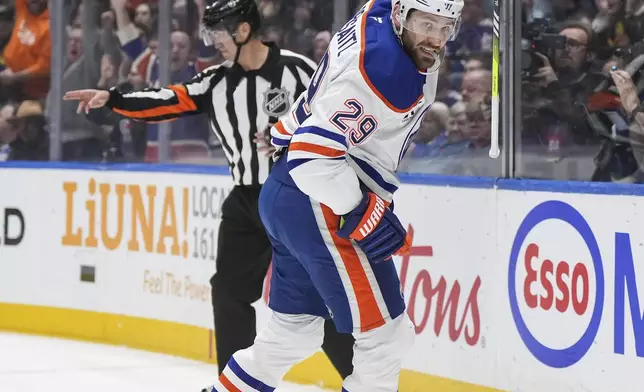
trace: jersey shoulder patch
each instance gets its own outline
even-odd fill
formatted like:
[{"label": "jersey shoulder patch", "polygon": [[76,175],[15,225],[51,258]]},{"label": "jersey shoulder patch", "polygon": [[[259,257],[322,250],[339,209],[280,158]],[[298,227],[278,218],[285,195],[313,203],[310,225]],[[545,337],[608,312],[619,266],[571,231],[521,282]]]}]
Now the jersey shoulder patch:
[{"label": "jersey shoulder patch", "polygon": [[365,81],[370,88],[391,110],[401,113],[409,111],[422,99],[425,80],[425,75],[420,74],[412,60],[403,49],[394,31],[391,20],[391,0],[372,0],[369,11],[361,17],[361,30],[360,71]]}]

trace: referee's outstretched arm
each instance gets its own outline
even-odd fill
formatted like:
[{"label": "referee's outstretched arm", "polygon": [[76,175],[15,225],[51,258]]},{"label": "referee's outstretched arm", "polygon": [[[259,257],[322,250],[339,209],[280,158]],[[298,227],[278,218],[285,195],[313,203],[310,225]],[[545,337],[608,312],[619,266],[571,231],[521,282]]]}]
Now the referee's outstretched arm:
[{"label": "referee's outstretched arm", "polygon": [[158,122],[171,121],[182,116],[191,115],[207,112],[211,101],[212,82],[217,73],[217,66],[206,69],[187,83],[173,85],[163,88],[150,88],[139,91],[124,94],[118,91],[115,87],[109,90],[97,90],[91,89],[70,91],[65,94],[64,100],[79,100],[78,113],[106,106],[115,112],[136,120],[147,122]]}]

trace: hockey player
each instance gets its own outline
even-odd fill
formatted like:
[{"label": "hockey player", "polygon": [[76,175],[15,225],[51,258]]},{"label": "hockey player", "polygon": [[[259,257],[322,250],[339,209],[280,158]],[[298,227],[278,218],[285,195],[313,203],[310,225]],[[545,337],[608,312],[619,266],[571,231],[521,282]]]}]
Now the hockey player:
[{"label": "hockey player", "polygon": [[[237,351],[252,346],[256,333],[256,317],[253,303],[260,299],[264,281],[271,259],[271,244],[259,216],[258,201],[262,185],[268,176],[271,158],[265,155],[254,140],[254,135],[265,131],[289,110],[292,101],[304,92],[316,66],[312,61],[298,54],[278,48],[275,44],[261,41],[257,35],[260,27],[260,14],[255,0],[218,0],[209,2],[204,11],[202,35],[208,45],[215,45],[227,61],[220,65],[209,68],[185,83],[124,94],[114,87],[109,91],[92,90],[70,91],[64,99],[80,101],[79,109],[106,106],[123,115],[142,121],[150,122],[171,120],[200,113],[208,113],[212,131],[219,137],[229,161],[231,174],[235,185],[222,206],[222,219],[219,230],[216,271],[211,280],[218,367],[220,373],[232,355]],[[351,361],[354,339],[350,334],[339,334],[330,320],[326,325],[326,334],[323,349],[343,379],[353,371]]]},{"label": "hockey player", "polygon": [[391,203],[398,186],[395,172],[425,113],[435,98],[438,75],[446,43],[457,34],[464,0],[371,0],[335,35],[306,92],[299,97],[289,114],[272,128],[273,144],[279,147],[274,168],[260,194],[260,214],[273,245],[273,269],[269,306],[273,312],[270,321],[258,335],[253,346],[235,353],[212,390],[219,391],[272,391],[291,367],[314,353],[322,343],[324,318],[332,318],[339,332],[354,333],[354,373],[345,379],[343,392],[396,392],[403,359],[414,342],[414,327],[405,312],[405,305],[392,255],[406,252],[410,246],[406,231],[394,213]]}]

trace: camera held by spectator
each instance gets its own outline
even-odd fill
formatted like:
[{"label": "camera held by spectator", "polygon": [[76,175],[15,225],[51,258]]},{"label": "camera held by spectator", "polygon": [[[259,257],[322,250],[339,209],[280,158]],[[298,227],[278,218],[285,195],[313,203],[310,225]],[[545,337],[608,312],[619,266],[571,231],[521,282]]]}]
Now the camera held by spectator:
[{"label": "camera held by spectator", "polygon": [[595,37],[589,26],[583,23],[569,22],[558,28],[558,38],[551,37],[545,40],[549,42],[550,57],[543,53],[534,51],[534,55],[542,60],[542,65],[529,80],[524,80],[523,97],[523,109],[524,121],[523,140],[531,140],[545,147],[544,156],[548,161],[556,162],[566,155],[566,148],[571,145],[582,145],[597,141],[597,137],[588,124],[584,107],[595,85],[594,75],[591,71],[595,57],[593,50]]},{"label": "camera held by spectator", "polygon": [[587,106],[588,112],[588,121],[594,131],[602,138],[603,142],[599,152],[595,158],[596,169],[592,181],[635,182],[639,169],[644,151],[644,122],[638,114],[644,112],[644,106],[640,98],[644,92],[644,79],[642,75],[644,67],[644,52],[641,48],[642,44],[637,44],[622,51],[621,56],[608,63],[607,76],[589,98]]},{"label": "camera held by spectator", "polygon": [[566,37],[559,34],[559,31],[551,26],[548,20],[544,19],[537,19],[532,22],[523,25],[522,30],[523,37],[521,62],[522,66],[521,76],[524,81],[537,81],[541,69],[546,66],[546,62],[542,57],[553,58],[556,50],[564,49],[566,44]]},{"label": "camera held by spectator", "polygon": [[594,41],[595,37],[591,29],[583,23],[572,22],[565,24],[558,29],[554,29],[543,25],[543,20],[531,24],[524,29],[524,37],[528,46],[522,53],[522,76],[524,81],[546,87],[554,82],[560,82],[567,85],[576,81],[588,71],[595,57],[593,49],[595,48]]}]

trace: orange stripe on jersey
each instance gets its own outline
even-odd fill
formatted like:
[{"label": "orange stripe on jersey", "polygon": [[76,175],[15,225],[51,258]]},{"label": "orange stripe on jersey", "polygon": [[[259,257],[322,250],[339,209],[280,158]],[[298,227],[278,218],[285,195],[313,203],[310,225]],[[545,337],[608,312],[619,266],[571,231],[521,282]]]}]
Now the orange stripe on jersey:
[{"label": "orange stripe on jersey", "polygon": [[350,240],[338,236],[337,232],[339,224],[339,217],[328,207],[321,204],[321,208],[324,216],[325,222],[329,231],[334,244],[340,255],[352,285],[358,305],[360,318],[360,329],[362,333],[376,328],[385,324],[385,321],[376,301],[375,297],[360,259]]},{"label": "orange stripe on jersey", "polygon": [[165,115],[196,111],[197,107],[194,101],[188,94],[186,87],[182,85],[173,85],[166,87],[175,93],[178,100],[177,104],[169,106],[162,106],[155,108],[137,111],[132,111],[114,108],[113,110],[118,113],[128,117],[142,119],[160,117]]},{"label": "orange stripe on jersey", "polygon": [[274,126],[275,128],[278,132],[279,133],[285,136],[291,136],[286,130],[280,119]]},{"label": "orange stripe on jersey", "polygon": [[359,65],[360,71],[364,80],[373,92],[388,108],[397,113],[405,113],[409,111],[418,104],[423,97],[422,93],[419,97],[412,105],[407,108],[401,109],[396,107],[384,97],[378,89],[372,83],[366,71],[364,64],[366,49],[366,25],[369,13],[375,2],[375,0],[373,0],[367,11],[362,15],[361,28],[361,47]]},{"label": "orange stripe on jersey", "polygon": [[221,374],[219,378],[219,380],[224,387],[225,387],[228,392],[243,392],[238,388],[223,374]]},{"label": "orange stripe on jersey", "polygon": [[314,144],[305,142],[296,142],[289,145],[289,151],[301,151],[313,153],[333,158],[337,157],[341,157],[345,155],[345,151],[335,149]]}]

